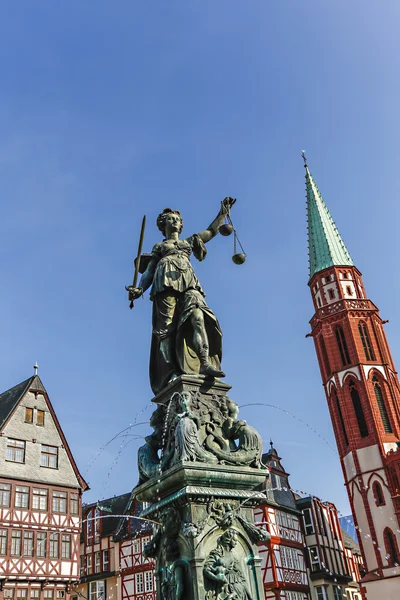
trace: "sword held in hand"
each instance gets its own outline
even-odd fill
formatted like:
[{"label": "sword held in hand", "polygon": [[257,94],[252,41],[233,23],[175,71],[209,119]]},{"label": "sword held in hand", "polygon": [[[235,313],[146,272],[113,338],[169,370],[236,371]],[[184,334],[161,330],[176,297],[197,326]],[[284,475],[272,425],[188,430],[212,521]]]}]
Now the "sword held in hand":
[{"label": "sword held in hand", "polygon": [[[142,249],[144,237],[145,228],[146,224],[146,214],[143,217],[141,228],[137,254],[136,260],[134,262],[135,267],[133,279],[132,288],[136,288],[137,286],[138,275],[140,271],[140,265]],[[131,291],[129,291],[128,299],[130,300],[129,308],[132,309],[134,305],[134,299],[133,295]],[[125,288],[128,289],[129,285]]]}]

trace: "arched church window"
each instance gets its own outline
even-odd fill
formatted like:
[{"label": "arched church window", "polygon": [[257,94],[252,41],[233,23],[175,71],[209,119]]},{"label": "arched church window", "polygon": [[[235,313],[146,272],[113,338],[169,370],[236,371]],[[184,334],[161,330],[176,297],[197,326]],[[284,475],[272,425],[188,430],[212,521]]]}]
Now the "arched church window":
[{"label": "arched church window", "polygon": [[350,364],[350,358],[346,341],[342,327],[338,325],[335,329],[335,334],[340,354],[343,366]]},{"label": "arched church window", "polygon": [[375,481],[373,484],[372,489],[374,499],[376,506],[382,506],[386,504],[383,493],[382,488],[379,482]]},{"label": "arched church window", "polygon": [[368,437],[369,433],[359,393],[353,380],[351,380],[349,384],[350,393],[356,417],[361,438]]},{"label": "arched church window", "polygon": [[367,361],[374,361],[375,358],[368,331],[367,324],[363,321],[359,321],[358,327],[360,338],[364,349],[365,357]]},{"label": "arched church window", "polygon": [[396,472],[395,468],[392,468],[390,471],[391,478],[395,495],[396,495],[400,494],[400,486],[399,479]]},{"label": "arched church window", "polygon": [[332,397],[333,401],[338,417],[342,432],[343,436],[346,446],[349,444],[348,438],[342,413],[336,389],[333,389],[332,393]]},{"label": "arched church window", "polygon": [[319,339],[320,341],[320,345],[321,353],[327,377],[330,375],[331,371],[328,354],[327,353],[325,342],[323,336],[321,335]]},{"label": "arched church window", "polygon": [[385,401],[381,387],[376,376],[374,376],[372,380],[374,387],[374,391],[380,413],[383,426],[386,433],[392,433],[392,429]]},{"label": "arched church window", "polygon": [[386,557],[389,566],[397,566],[399,563],[399,554],[397,544],[393,532],[387,527],[384,531],[384,540],[386,552]]}]

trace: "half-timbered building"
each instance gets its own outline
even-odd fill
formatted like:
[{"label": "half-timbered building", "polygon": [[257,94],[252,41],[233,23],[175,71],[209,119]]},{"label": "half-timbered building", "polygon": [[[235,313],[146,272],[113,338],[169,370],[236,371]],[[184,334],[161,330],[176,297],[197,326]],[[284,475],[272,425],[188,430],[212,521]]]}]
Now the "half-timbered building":
[{"label": "half-timbered building", "polygon": [[78,470],[47,393],[39,377],[35,375],[0,395],[0,583],[4,598],[16,600],[55,600],[69,597],[71,584],[79,579],[79,547],[81,504],[81,496],[87,485]]},{"label": "half-timbered building", "polygon": [[271,535],[270,541],[260,545],[259,550],[262,561],[263,580],[266,600],[309,600],[310,594],[301,525],[301,512],[297,509],[295,498],[289,483],[289,475],[282,466],[281,459],[271,443],[271,448],[269,452],[263,455],[263,463],[269,468],[269,476],[266,482],[266,493],[268,500],[266,504],[255,509],[255,519],[258,524],[264,524]]},{"label": "half-timbered building", "polygon": [[80,584],[75,587],[72,600],[78,600],[79,597],[84,600],[156,600],[154,573],[154,561],[143,557],[143,550],[151,535],[151,524],[138,518],[142,508],[141,504],[134,500],[131,492],[84,506],[83,513],[81,544],[81,575]]},{"label": "half-timbered building", "polygon": [[308,552],[307,561],[309,572],[310,586],[316,600],[342,600],[347,597],[353,600],[361,600],[360,587],[357,583],[360,579],[360,563],[353,554],[349,547],[346,549],[342,530],[339,521],[338,512],[334,504],[322,501],[315,497],[310,496],[305,498],[298,498],[296,504],[303,514],[302,522],[304,537]]},{"label": "half-timbered building", "polygon": [[119,541],[119,545],[121,572],[121,600],[157,600],[155,578],[155,564],[153,560],[145,557],[143,553],[145,545],[150,541],[152,534],[152,524],[138,518],[143,508],[143,503],[138,502],[132,494],[125,513],[131,517],[121,519],[121,524],[116,536]]}]

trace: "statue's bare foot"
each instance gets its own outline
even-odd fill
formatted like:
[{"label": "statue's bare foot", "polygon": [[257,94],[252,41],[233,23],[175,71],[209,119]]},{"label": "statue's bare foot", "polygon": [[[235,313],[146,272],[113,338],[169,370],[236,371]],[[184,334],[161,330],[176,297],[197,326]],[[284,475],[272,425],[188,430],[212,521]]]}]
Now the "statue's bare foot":
[{"label": "statue's bare foot", "polygon": [[203,375],[207,378],[221,378],[226,376],[224,372],[215,368],[209,363],[205,363],[201,364],[200,369],[200,374]]}]

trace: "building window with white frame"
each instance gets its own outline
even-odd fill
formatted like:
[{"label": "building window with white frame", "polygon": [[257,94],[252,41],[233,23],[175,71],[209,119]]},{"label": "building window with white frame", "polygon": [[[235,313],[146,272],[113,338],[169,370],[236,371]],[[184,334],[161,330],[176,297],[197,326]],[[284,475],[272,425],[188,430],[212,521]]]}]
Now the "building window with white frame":
[{"label": "building window with white frame", "polygon": [[40,588],[31,588],[30,593],[30,600],[39,600],[40,596]]},{"label": "building window with white frame", "polygon": [[23,546],[23,556],[31,557],[33,556],[34,544],[34,532],[26,531],[24,531]]},{"label": "building window with white frame", "polygon": [[43,488],[33,488],[32,495],[32,509],[37,510],[43,511],[47,511],[48,507],[48,490]]},{"label": "building window with white frame", "polygon": [[67,512],[67,492],[55,491],[53,493],[52,505],[52,509],[53,513],[57,513],[66,514]]},{"label": "building window with white frame", "polygon": [[10,505],[11,484],[4,483],[0,483],[0,507],[9,507]]},{"label": "building window with white frame", "polygon": [[39,558],[46,558],[47,552],[47,532],[38,532],[37,534],[36,545],[36,557]]},{"label": "building window with white frame", "polygon": [[8,534],[8,530],[6,529],[0,529],[0,555],[4,556],[7,555],[7,548]]},{"label": "building window with white frame", "polygon": [[27,588],[17,588],[17,592],[16,596],[17,600],[26,600],[27,598],[27,592],[28,592]]},{"label": "building window with white frame", "polygon": [[334,596],[334,600],[344,600],[342,599],[347,597],[345,596],[344,595],[342,589],[340,586],[334,585],[333,588]]},{"label": "building window with white frame", "polygon": [[314,547],[309,547],[309,553],[310,557],[311,569],[314,573],[321,570],[320,557],[319,559],[318,549],[315,545]]},{"label": "building window with white frame", "polygon": [[153,571],[146,571],[145,574],[145,592],[152,592],[153,590]]},{"label": "building window with white frame", "polygon": [[70,514],[73,515],[78,515],[79,513],[79,494],[75,493],[71,493],[70,496]]},{"label": "building window with white frame", "polygon": [[14,598],[14,588],[5,588],[3,591],[4,600],[5,599],[10,600]]},{"label": "building window with white frame", "polygon": [[93,574],[92,573],[92,556],[93,555],[89,554],[86,556],[87,564],[87,575]]},{"label": "building window with white frame", "polygon": [[307,508],[303,509],[303,518],[305,530],[305,535],[310,535],[314,534],[314,528],[311,509],[310,508]]},{"label": "building window with white frame", "polygon": [[316,600],[327,600],[327,596],[325,586],[318,586],[315,588],[316,594]]},{"label": "building window with white frame", "polygon": [[6,458],[7,461],[15,462],[20,463],[25,463],[25,452],[26,442],[24,441],[12,439],[7,439]]},{"label": "building window with white frame", "polygon": [[84,577],[85,573],[85,555],[80,555],[80,576],[81,578]]},{"label": "building window with white frame", "polygon": [[90,582],[89,587],[89,600],[104,600],[105,596],[105,581],[103,580],[98,580],[100,581],[96,581]]},{"label": "building window with white frame", "polygon": [[140,573],[136,573],[136,593],[143,593],[144,589],[144,577],[143,572],[138,572]]},{"label": "building window with white frame", "polygon": [[49,557],[52,558],[59,558],[59,534],[57,533],[52,533],[50,534],[49,547]]},{"label": "building window with white frame", "polygon": [[58,448],[51,446],[42,444],[41,449],[40,466],[43,467],[57,469],[58,467]]},{"label": "building window with white frame", "polygon": [[29,508],[29,487],[23,486],[16,486],[15,501],[15,508]]},{"label": "building window with white frame", "polygon": [[14,556],[20,556],[21,554],[21,542],[22,532],[19,530],[12,530],[11,539],[11,555]]},{"label": "building window with white frame", "polygon": [[109,551],[107,550],[103,550],[102,555],[103,567],[103,571],[108,572],[109,570]]},{"label": "building window with white frame", "polygon": [[45,589],[44,592],[44,598],[47,600],[53,600],[54,596],[54,592],[53,589]]},{"label": "building window with white frame", "polygon": [[61,558],[64,559],[71,559],[71,535],[69,534],[64,534],[62,535],[62,539]]},{"label": "building window with white frame", "polygon": [[95,573],[100,573],[101,571],[101,567],[100,552],[98,551],[96,551],[94,555],[95,561]]}]

